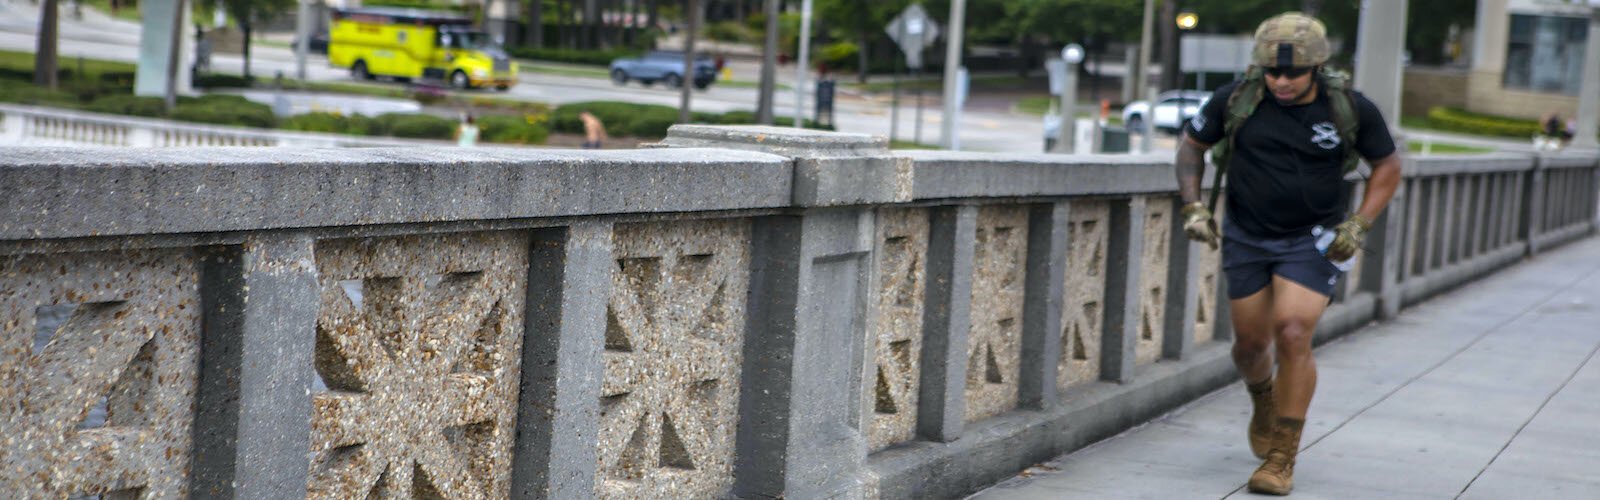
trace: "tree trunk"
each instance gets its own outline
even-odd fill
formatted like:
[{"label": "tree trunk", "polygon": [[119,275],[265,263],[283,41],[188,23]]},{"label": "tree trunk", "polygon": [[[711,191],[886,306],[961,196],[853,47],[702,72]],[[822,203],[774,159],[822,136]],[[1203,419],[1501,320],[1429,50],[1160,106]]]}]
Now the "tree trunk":
[{"label": "tree trunk", "polygon": [[571,49],[576,48],[576,36],[574,33],[575,29],[573,21],[573,9],[572,0],[559,0],[559,7],[561,47]]},{"label": "tree trunk", "polygon": [[627,47],[634,47],[637,43],[639,27],[639,17],[641,13],[641,0],[629,0],[628,15],[627,17],[628,21],[625,33],[624,42]]},{"label": "tree trunk", "polygon": [[1182,74],[1179,68],[1180,64],[1179,44],[1174,20],[1177,14],[1177,0],[1167,0],[1162,2],[1161,11],[1157,24],[1160,28],[1162,72],[1161,83],[1162,90],[1169,90],[1179,88],[1182,84]]},{"label": "tree trunk", "polygon": [[871,33],[866,31],[862,31],[858,33],[859,38],[858,47],[858,82],[862,84],[866,84],[869,70],[869,56],[871,45]]},{"label": "tree trunk", "polygon": [[[605,25],[610,35],[610,48],[622,47],[625,43],[624,37],[625,29],[621,24],[615,23]],[[627,11],[626,3],[632,0],[610,0],[607,11],[608,10],[619,15],[625,15]]]},{"label": "tree trunk", "polygon": [[543,6],[544,0],[530,0],[525,19],[526,19],[527,26],[524,35],[524,44],[536,48],[542,48],[544,35],[543,26]]},{"label": "tree trunk", "polygon": [[[42,4],[36,51],[34,74],[34,84],[53,90],[58,87],[58,15],[59,11],[58,0],[45,0]],[[76,75],[80,78],[84,75]]]},{"label": "tree trunk", "polygon": [[654,29],[657,27],[659,20],[659,0],[648,0],[648,15],[645,29],[648,30]]},{"label": "tree trunk", "polygon": [[689,123],[692,117],[691,106],[691,97],[696,73],[694,48],[700,15],[701,4],[699,0],[687,0],[687,9],[685,9],[687,20],[687,30],[685,34],[683,75],[680,81],[680,106],[678,123]]},{"label": "tree trunk", "polygon": [[1302,0],[1302,12],[1309,16],[1317,16],[1323,4],[1323,0]]},{"label": "tree trunk", "polygon": [[243,39],[242,52],[243,60],[243,76],[247,82],[251,79],[251,51],[252,23],[247,16],[238,20],[242,31]]},{"label": "tree trunk", "polygon": [[777,24],[778,0],[765,0],[764,11],[765,20],[763,55],[763,60],[760,76],[756,117],[757,124],[764,125],[773,125],[774,90],[776,74],[777,32]]},{"label": "tree trunk", "polygon": [[581,48],[593,50],[599,46],[599,30],[601,25],[599,18],[599,8],[597,0],[584,0]]}]

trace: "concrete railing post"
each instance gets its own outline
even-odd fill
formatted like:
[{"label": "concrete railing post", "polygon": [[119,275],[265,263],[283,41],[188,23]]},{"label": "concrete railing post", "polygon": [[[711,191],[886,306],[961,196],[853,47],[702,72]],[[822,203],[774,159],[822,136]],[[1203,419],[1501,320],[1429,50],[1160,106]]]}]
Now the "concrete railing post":
[{"label": "concrete railing post", "polygon": [[4,110],[0,110],[0,145],[21,145],[23,140],[23,127],[26,117],[24,114],[16,112],[9,112]]},{"label": "concrete railing post", "polygon": [[869,205],[910,201],[910,160],[889,155],[885,138],[787,128],[674,125],[662,144],[675,147],[716,147],[759,151],[793,158],[793,204],[799,211],[756,219],[752,226],[751,275],[743,365],[734,495],[742,497],[828,497],[861,495],[864,482],[860,476],[867,453],[863,391],[871,351],[867,328],[871,304],[870,280],[875,236],[875,216]]},{"label": "concrete railing post", "polygon": [[1526,175],[1527,181],[1524,186],[1523,203],[1520,208],[1521,214],[1521,229],[1519,237],[1527,243],[1527,249],[1525,255],[1530,256],[1536,255],[1539,251],[1539,236],[1544,230],[1544,210],[1546,201],[1545,190],[1545,178],[1547,174],[1545,167],[1545,158],[1541,155],[1533,158],[1534,166]]},{"label": "concrete railing post", "polygon": [[[1182,203],[1181,198],[1173,198],[1168,213],[1174,215],[1167,218],[1169,222],[1169,254],[1166,288],[1165,320],[1162,350],[1162,359],[1181,359],[1193,349],[1200,285],[1200,267],[1203,254],[1199,243],[1189,240],[1183,228],[1184,218],[1176,215],[1181,213]],[[1223,317],[1216,315],[1214,323],[1218,323]],[[1218,302],[1225,300],[1219,296]]]},{"label": "concrete railing post", "polygon": [[600,222],[586,222],[563,228],[536,230],[531,237],[522,360],[522,379],[519,390],[516,443],[512,467],[512,498],[571,498],[593,496],[597,466],[596,447],[603,376],[602,346],[604,342],[606,307],[611,294],[612,224]]},{"label": "concrete railing post", "polygon": [[1067,265],[1070,204],[1065,201],[1030,206],[1024,292],[1021,362],[1021,376],[1019,380],[1019,406],[1032,409],[1044,409],[1054,406],[1059,400],[1057,384],[1061,351],[1062,313]]},{"label": "concrete railing post", "polygon": [[320,304],[313,240],[309,238],[263,234],[248,238],[244,244],[203,250],[201,281],[202,309],[201,369],[194,424],[194,459],[191,496],[206,498],[298,498],[306,496],[310,443],[314,336]]},{"label": "concrete railing post", "polygon": [[1135,353],[1138,336],[1140,298],[1139,279],[1141,274],[1144,248],[1144,228],[1147,210],[1145,198],[1113,200],[1110,204],[1109,230],[1106,259],[1105,305],[1103,323],[1103,338],[1101,344],[1101,379],[1124,383],[1133,380],[1135,369]]},{"label": "concrete railing post", "polygon": [[1403,225],[1406,215],[1406,189],[1397,189],[1388,206],[1376,219],[1368,235],[1366,247],[1373,250],[1362,254],[1361,273],[1361,288],[1374,294],[1377,302],[1376,313],[1377,317],[1385,320],[1392,319],[1398,315],[1402,295],[1397,277],[1405,255]]},{"label": "concrete railing post", "polygon": [[919,400],[918,434],[927,439],[942,442],[954,441],[962,434],[965,412],[966,355],[970,326],[970,312],[976,233],[977,207],[962,205],[935,208],[931,210],[923,327],[922,367]]}]

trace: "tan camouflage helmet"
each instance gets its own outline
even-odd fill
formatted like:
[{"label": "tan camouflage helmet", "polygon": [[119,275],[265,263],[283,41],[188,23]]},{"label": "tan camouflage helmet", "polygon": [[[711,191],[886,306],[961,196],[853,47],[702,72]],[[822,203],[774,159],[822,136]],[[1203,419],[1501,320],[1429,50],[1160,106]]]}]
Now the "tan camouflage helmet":
[{"label": "tan camouflage helmet", "polygon": [[1326,36],[1326,29],[1323,22],[1299,12],[1286,12],[1263,21],[1256,30],[1252,61],[1257,66],[1266,68],[1279,67],[1309,67],[1323,64],[1330,57],[1330,46]]}]

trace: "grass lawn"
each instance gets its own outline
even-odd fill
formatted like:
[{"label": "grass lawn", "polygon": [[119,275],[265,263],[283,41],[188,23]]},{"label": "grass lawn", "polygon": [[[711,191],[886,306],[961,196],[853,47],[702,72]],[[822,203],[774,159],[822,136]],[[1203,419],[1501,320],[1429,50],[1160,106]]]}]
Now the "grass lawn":
[{"label": "grass lawn", "polygon": [[1054,98],[1047,96],[1032,96],[1019,99],[1015,105],[1016,112],[1038,116],[1043,116],[1051,109]]},{"label": "grass lawn", "polygon": [[[976,87],[1014,87],[1026,84],[1030,79],[1012,75],[986,75],[971,78],[971,86]],[[918,88],[928,91],[940,91],[943,87],[943,79],[938,75],[925,75],[919,80],[902,79],[899,83],[902,92],[914,91]],[[853,83],[845,84],[866,92],[891,92],[895,84],[891,81],[876,81],[865,84]]]},{"label": "grass lawn", "polygon": [[519,61],[519,72],[543,74],[557,76],[593,78],[607,79],[610,75],[607,68],[599,66],[552,65],[527,61]]},{"label": "grass lawn", "polygon": [[[0,68],[31,73],[34,69],[35,57],[33,52],[24,52],[0,50]],[[88,59],[82,59],[84,72],[91,74],[98,74],[118,72],[129,73],[136,71],[136,66],[129,63],[107,61]],[[76,71],[79,63],[79,57],[61,57],[58,62],[59,68]]]},{"label": "grass lawn", "polygon": [[940,149],[939,146],[934,145],[922,144],[910,141],[902,140],[893,140],[890,144],[890,149],[908,149],[931,150],[936,150]]},{"label": "grass lawn", "polygon": [[[137,21],[141,20],[139,8],[127,0],[118,1],[121,6],[115,13],[111,12],[111,0],[81,0],[81,4],[85,9],[92,8],[117,19],[132,21]],[[59,2],[60,14],[63,18],[69,18],[72,14],[71,2]]]},{"label": "grass lawn", "polygon": [[[1433,142],[1429,147],[1431,153],[1454,153],[1477,154],[1493,152],[1495,149],[1489,148],[1448,143]],[[1425,143],[1418,141],[1413,140],[1408,142],[1408,151],[1415,153],[1421,152]]]}]

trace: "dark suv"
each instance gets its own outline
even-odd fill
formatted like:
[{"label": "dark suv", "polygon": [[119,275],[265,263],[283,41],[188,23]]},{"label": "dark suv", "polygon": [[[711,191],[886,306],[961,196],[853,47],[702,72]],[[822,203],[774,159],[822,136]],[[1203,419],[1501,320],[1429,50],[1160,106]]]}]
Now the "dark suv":
[{"label": "dark suv", "polygon": [[[683,84],[683,53],[679,51],[652,51],[641,57],[633,58],[618,58],[610,63],[610,73],[612,81],[618,85],[624,85],[630,80],[637,80],[647,86],[659,81],[670,87],[675,88]],[[717,72],[714,61],[707,54],[700,54],[695,58],[693,84],[697,89],[705,89],[716,80]]]}]

